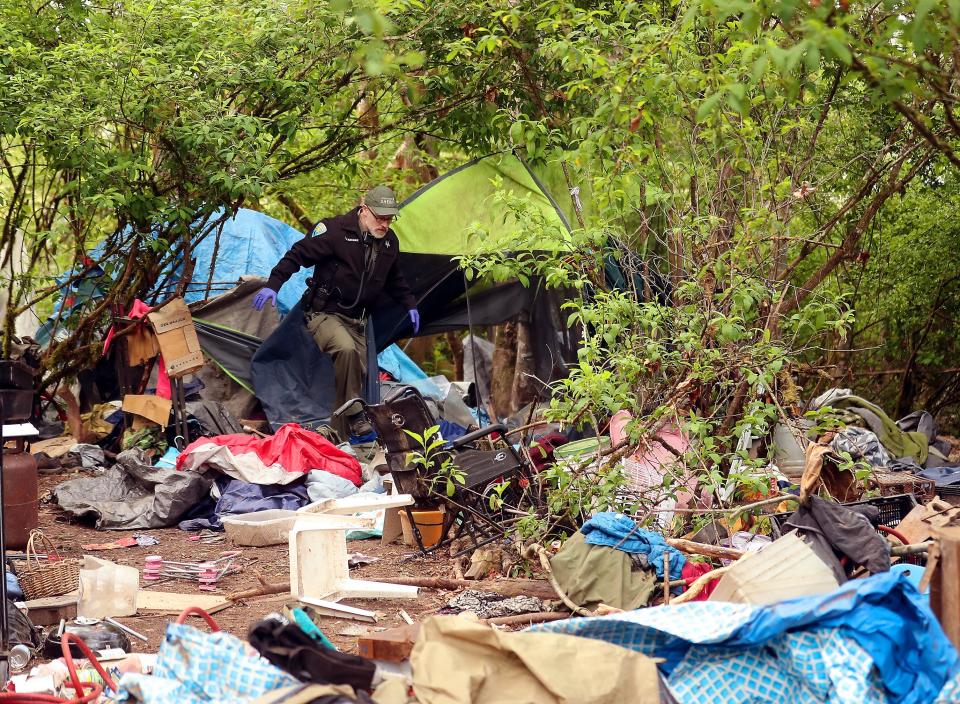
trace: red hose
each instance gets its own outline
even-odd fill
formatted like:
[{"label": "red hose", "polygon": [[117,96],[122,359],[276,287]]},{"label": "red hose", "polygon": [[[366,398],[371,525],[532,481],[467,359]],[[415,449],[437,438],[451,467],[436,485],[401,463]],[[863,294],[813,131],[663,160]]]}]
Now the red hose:
[{"label": "red hose", "polygon": [[[65,632],[61,638],[61,645],[73,688],[77,696],[73,699],[65,700],[50,694],[32,693],[0,692],[0,702],[8,702],[12,704],[88,704],[97,700],[103,693],[103,687],[98,683],[80,681],[70,648],[70,641],[74,642],[100,675],[110,690],[117,691],[117,685],[103,668],[84,641],[73,633]],[[199,607],[189,607],[181,613],[176,622],[182,625],[192,614],[201,617],[208,625],[212,632],[221,632],[220,627],[208,613]],[[89,691],[84,695],[84,687]]]},{"label": "red hose", "polygon": [[222,630],[211,615],[199,607],[191,606],[184,610],[178,617],[176,621],[177,624],[184,624],[189,616],[194,615],[201,617],[207,624],[210,628],[212,632],[219,632]]},{"label": "red hose", "polygon": [[[103,693],[103,686],[98,683],[80,681],[70,648],[70,641],[74,642],[100,675],[109,689],[116,691],[118,686],[104,669],[84,641],[73,633],[65,632],[61,638],[61,644],[64,660],[67,666],[73,688],[76,695],[74,699],[66,700],[49,694],[8,692],[0,693],[0,702],[10,702],[14,704],[88,704],[97,700]],[[85,688],[89,691],[84,695]]]},{"label": "red hose", "polygon": [[885,525],[877,525],[877,530],[881,532],[892,536],[902,543],[904,545],[909,545],[910,543],[908,539],[895,529]]}]

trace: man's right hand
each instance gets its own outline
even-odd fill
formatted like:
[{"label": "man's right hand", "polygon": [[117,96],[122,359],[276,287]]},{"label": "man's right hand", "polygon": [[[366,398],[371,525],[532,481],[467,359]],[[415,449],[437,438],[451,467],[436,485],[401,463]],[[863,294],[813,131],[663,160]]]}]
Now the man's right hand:
[{"label": "man's right hand", "polygon": [[264,287],[255,295],[251,307],[260,312],[268,301],[276,308],[277,292],[270,288]]}]

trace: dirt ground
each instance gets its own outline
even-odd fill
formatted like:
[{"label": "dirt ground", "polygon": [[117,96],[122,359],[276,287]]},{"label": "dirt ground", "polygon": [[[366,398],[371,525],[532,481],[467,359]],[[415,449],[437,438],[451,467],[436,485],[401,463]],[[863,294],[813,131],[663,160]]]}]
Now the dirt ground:
[{"label": "dirt ground", "polygon": [[[215,592],[202,592],[222,595],[258,586],[255,569],[271,582],[283,582],[289,579],[288,548],[284,545],[257,548],[233,546],[228,540],[207,544],[190,540],[191,533],[174,528],[127,531],[98,531],[75,521],[49,500],[49,492],[54,486],[79,475],[60,474],[40,476],[40,527],[64,557],[80,557],[85,553],[142,570],[146,555],[162,555],[166,560],[187,561],[217,558],[225,550],[242,550],[238,562],[242,568],[239,573],[226,576]],[[357,632],[395,627],[405,623],[400,614],[401,610],[417,621],[443,607],[453,593],[421,589],[417,599],[348,600],[344,603],[378,613],[377,625],[352,620],[321,617],[319,627],[337,647],[346,652],[357,652]],[[348,551],[378,558],[376,562],[351,569],[351,575],[357,578],[384,581],[398,576],[453,577],[453,562],[445,556],[417,556],[414,550],[400,543],[382,546],[379,539],[347,542]],[[244,639],[253,623],[270,612],[279,610],[287,603],[295,603],[289,596],[275,595],[237,603],[215,614],[214,618],[222,629]],[[131,637],[133,652],[156,652],[167,624],[177,617],[166,615],[138,615],[117,620],[148,637],[148,644]],[[84,551],[81,545],[112,542],[135,533],[155,536],[161,542],[151,547],[132,547],[103,551]],[[195,582],[171,581],[159,584],[143,581],[141,574],[141,587],[151,590],[201,594]]]}]

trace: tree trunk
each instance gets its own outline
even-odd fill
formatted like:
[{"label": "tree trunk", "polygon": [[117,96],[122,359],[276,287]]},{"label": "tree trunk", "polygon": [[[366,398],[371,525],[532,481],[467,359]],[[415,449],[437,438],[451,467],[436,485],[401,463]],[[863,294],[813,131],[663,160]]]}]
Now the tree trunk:
[{"label": "tree trunk", "polygon": [[511,406],[514,375],[514,370],[516,365],[517,343],[517,333],[515,321],[509,321],[498,328],[495,336],[491,385],[492,406],[497,417],[501,418],[509,415],[513,410]]},{"label": "tree trunk", "polygon": [[460,338],[456,332],[450,331],[445,334],[447,342],[451,350],[455,372],[455,380],[464,380],[464,353],[463,344]]},{"label": "tree trunk", "polygon": [[535,377],[534,357],[530,337],[530,326],[528,322],[518,320],[516,330],[516,348],[515,367],[511,395],[511,407],[517,409],[535,401],[538,394],[538,387]]}]

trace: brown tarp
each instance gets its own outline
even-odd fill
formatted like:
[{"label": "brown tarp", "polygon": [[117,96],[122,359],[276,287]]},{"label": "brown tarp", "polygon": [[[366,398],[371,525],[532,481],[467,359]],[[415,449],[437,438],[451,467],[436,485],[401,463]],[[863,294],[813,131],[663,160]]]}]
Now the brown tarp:
[{"label": "brown tarp", "polygon": [[[424,621],[411,657],[414,693],[419,704],[513,704],[520,702],[531,704],[618,704],[625,701],[640,704],[660,703],[659,682],[656,661],[639,653],[598,640],[552,633],[502,632],[463,616],[435,616]],[[390,700],[378,696],[377,701],[385,704]]]}]

